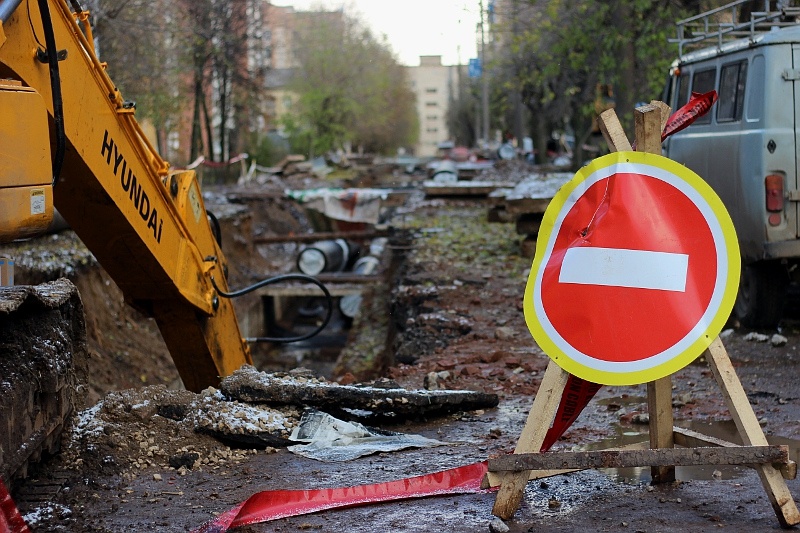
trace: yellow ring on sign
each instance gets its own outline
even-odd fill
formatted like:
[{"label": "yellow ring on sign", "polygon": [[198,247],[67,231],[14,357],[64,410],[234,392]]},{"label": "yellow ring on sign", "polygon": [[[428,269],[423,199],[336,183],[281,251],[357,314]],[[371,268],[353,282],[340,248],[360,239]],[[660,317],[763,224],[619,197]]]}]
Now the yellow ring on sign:
[{"label": "yellow ring on sign", "polygon": [[[554,195],[544,214],[537,241],[536,252],[526,286],[523,304],[526,322],[533,337],[545,353],[563,369],[581,378],[595,383],[611,385],[628,385],[650,382],[672,374],[683,368],[703,353],[722,330],[733,308],[738,288],[741,265],[738,241],[732,220],[721,200],[709,185],[692,170],[661,155],[639,152],[616,152],[596,159],[582,169]],[[547,264],[562,221],[575,203],[592,184],[618,172],[634,173],[660,179],[681,190],[695,205],[707,220],[717,249],[717,279],[708,308],[695,327],[682,340],[663,352],[639,361],[625,362],[600,361],[578,351],[562,338],[550,323],[540,299],[540,285],[543,274],[543,265]]]}]

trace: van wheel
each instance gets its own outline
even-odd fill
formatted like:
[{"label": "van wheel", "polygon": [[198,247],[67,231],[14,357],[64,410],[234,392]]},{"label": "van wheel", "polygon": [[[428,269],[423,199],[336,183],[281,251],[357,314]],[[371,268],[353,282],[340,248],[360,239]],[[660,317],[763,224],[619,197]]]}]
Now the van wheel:
[{"label": "van wheel", "polygon": [[773,328],[777,326],[783,315],[788,279],[785,267],[776,261],[754,263],[742,266],[742,272],[739,289],[734,307],[734,315],[745,328]]}]

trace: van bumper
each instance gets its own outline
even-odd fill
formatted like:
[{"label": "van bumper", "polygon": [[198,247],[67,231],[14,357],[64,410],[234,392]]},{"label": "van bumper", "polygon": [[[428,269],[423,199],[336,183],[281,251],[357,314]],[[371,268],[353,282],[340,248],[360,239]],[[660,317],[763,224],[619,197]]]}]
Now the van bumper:
[{"label": "van bumper", "polygon": [[764,253],[762,259],[800,259],[800,240],[792,240],[790,241],[784,241],[768,243],[764,243],[763,249]]}]

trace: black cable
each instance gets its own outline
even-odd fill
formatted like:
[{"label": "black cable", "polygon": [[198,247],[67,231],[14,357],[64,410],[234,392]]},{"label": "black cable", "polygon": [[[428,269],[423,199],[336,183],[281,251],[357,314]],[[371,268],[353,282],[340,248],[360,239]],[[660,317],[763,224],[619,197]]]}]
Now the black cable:
[{"label": "black cable", "polygon": [[293,337],[258,337],[245,339],[250,342],[266,342],[287,343],[296,342],[309,339],[317,335],[328,325],[333,313],[333,298],[325,285],[314,277],[302,274],[285,274],[263,280],[241,290],[228,293],[220,290],[216,284],[213,276],[211,276],[211,282],[213,287],[220,296],[226,298],[235,298],[246,294],[265,286],[286,281],[303,281],[312,283],[321,289],[325,296],[328,310],[322,324],[309,334]]},{"label": "black cable", "polygon": [[221,226],[216,216],[210,211],[206,210],[207,217],[211,220],[212,232],[218,245],[218,246],[222,247],[222,239]]},{"label": "black cable", "polygon": [[63,104],[58,59],[58,52],[55,41],[54,31],[50,14],[48,0],[38,0],[42,21],[46,46],[46,52],[49,69],[53,106],[53,115],[56,139],[56,150],[53,162],[53,188],[57,184],[65,156],[66,140],[64,124]]}]

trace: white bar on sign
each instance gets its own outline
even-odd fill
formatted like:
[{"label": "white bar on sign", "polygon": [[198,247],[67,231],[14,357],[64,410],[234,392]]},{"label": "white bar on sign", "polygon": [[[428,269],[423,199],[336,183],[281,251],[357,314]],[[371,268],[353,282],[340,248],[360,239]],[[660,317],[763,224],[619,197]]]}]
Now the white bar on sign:
[{"label": "white bar on sign", "polygon": [[685,291],[688,267],[688,254],[594,247],[576,247],[567,249],[562,265],[559,277],[559,283],[566,283],[648,289],[681,292]]}]

